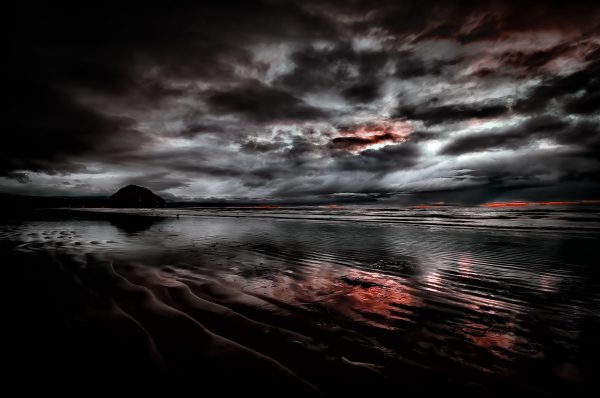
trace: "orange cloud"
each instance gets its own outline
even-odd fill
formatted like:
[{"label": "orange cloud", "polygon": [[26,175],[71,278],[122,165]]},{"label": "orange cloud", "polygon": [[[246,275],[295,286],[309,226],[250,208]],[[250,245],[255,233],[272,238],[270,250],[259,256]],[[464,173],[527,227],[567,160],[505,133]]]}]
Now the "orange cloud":
[{"label": "orange cloud", "polygon": [[520,201],[504,202],[494,202],[481,204],[480,206],[484,207],[493,208],[512,207],[535,206],[563,206],[568,205],[591,204],[596,204],[600,203],[600,200],[583,200],[579,201],[553,201],[531,202]]},{"label": "orange cloud", "polygon": [[491,208],[514,207],[519,207],[528,206],[533,203],[528,202],[516,201],[513,202],[495,202],[482,204],[481,206]]},{"label": "orange cloud", "polygon": [[341,135],[332,139],[331,144],[335,147],[342,149],[353,150],[361,150],[380,143],[395,143],[404,141],[411,134],[412,130],[410,123],[403,121],[384,121],[380,122],[362,125],[337,131]]}]

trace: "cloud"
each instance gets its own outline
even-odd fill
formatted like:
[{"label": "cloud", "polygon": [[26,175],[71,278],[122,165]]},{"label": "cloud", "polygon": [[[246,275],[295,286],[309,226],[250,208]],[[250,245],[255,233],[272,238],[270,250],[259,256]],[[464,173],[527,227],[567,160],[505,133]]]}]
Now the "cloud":
[{"label": "cloud", "polygon": [[588,120],[575,123],[568,129],[562,131],[556,135],[556,139],[560,144],[578,147],[582,150],[580,153],[581,157],[588,156],[600,159],[600,122],[596,121],[586,121]]},{"label": "cloud", "polygon": [[476,118],[489,118],[501,116],[507,113],[509,109],[506,105],[496,104],[456,104],[437,106],[433,106],[430,104],[423,104],[419,106],[400,106],[395,113],[395,117],[402,117],[413,120],[418,120],[422,121],[427,125],[437,124],[460,121]]},{"label": "cloud", "polygon": [[481,133],[471,134],[460,137],[447,145],[440,152],[446,155],[459,155],[467,153],[491,150],[515,149],[533,142],[541,138],[552,138],[557,137],[556,132],[565,129],[568,125],[567,121],[548,115],[534,117],[529,119],[517,127],[505,129],[488,131]]},{"label": "cloud", "polygon": [[220,133],[224,132],[224,126],[216,123],[192,122],[191,124],[187,125],[182,129],[178,131],[176,135],[186,138],[193,138],[199,135],[206,133]]},{"label": "cloud", "polygon": [[389,133],[384,133],[382,134],[376,134],[369,137],[361,137],[351,136],[337,137],[332,139],[331,142],[332,146],[336,148],[352,150],[352,149],[361,148],[371,145],[392,141],[397,141],[398,137],[393,134]]},{"label": "cloud", "polygon": [[60,173],[75,172],[84,168],[77,161],[86,157],[96,158],[108,154],[121,154],[140,147],[149,140],[134,128],[134,121],[128,118],[106,115],[77,102],[70,96],[58,90],[42,89],[39,85],[22,83],[12,87],[9,91],[12,95],[7,99],[10,104],[5,126],[7,133],[0,148],[0,172],[5,174],[18,170],[41,171],[49,173]]},{"label": "cloud", "polygon": [[[514,105],[514,109],[519,112],[528,113],[539,112],[543,111],[552,103],[566,98],[565,111],[570,112],[569,108],[571,108],[579,113],[590,113],[597,107],[597,94],[600,90],[600,58],[596,58],[600,55],[600,53],[588,56],[590,62],[586,67],[573,73],[563,76],[559,76],[544,80],[541,84],[537,85],[533,88],[521,99]],[[583,93],[579,96],[578,97],[578,93]]]},{"label": "cloud", "polygon": [[379,78],[389,58],[389,54],[383,51],[372,49],[358,50],[348,43],[343,42],[335,45],[318,48],[310,46],[298,50],[292,53],[289,59],[294,68],[289,72],[277,78],[276,84],[301,93],[329,90],[338,91],[350,101],[361,102],[370,102],[378,96]]},{"label": "cloud", "polygon": [[267,198],[295,203],[321,203],[335,200],[401,202],[408,196],[441,197],[446,193],[459,201],[493,200],[495,195],[592,194],[597,185],[599,142],[598,121],[600,82],[600,6],[587,2],[495,1],[483,3],[452,1],[308,1],[304,2],[259,0],[225,2],[123,3],[110,0],[98,6],[60,2],[21,2],[10,7],[7,86],[3,92],[8,106],[0,155],[0,190],[32,193],[107,193],[120,183],[144,184],[175,198]]},{"label": "cloud", "polygon": [[350,171],[358,170],[384,174],[393,170],[398,170],[411,167],[415,165],[420,155],[420,150],[416,145],[409,143],[401,143],[403,144],[387,145],[380,149],[366,149],[356,155],[345,152],[334,155],[335,162],[337,169],[341,170]]},{"label": "cloud", "polygon": [[600,89],[597,89],[597,91],[593,91],[589,90],[585,94],[571,98],[566,101],[564,105],[564,110],[566,113],[579,114],[589,114],[596,113],[600,112]]},{"label": "cloud", "polygon": [[376,83],[360,83],[347,88],[341,93],[348,99],[352,101],[362,103],[366,102],[370,102],[378,98],[379,94],[379,85]]},{"label": "cloud", "polygon": [[249,152],[264,153],[281,149],[285,146],[280,142],[260,142],[250,139],[242,143],[241,147],[243,151]]},{"label": "cloud", "polygon": [[494,1],[478,4],[470,2],[447,1],[433,1],[405,2],[399,3],[391,1],[373,11],[369,22],[379,25],[390,33],[398,36],[415,35],[420,40],[453,37],[463,43],[486,41],[492,42],[512,32],[519,33],[531,33],[553,29],[560,31],[594,31],[599,24],[595,16],[600,12],[600,7],[584,1],[569,2],[565,1],[546,2],[530,1]]},{"label": "cloud", "polygon": [[297,120],[316,119],[324,116],[325,112],[307,104],[302,100],[285,91],[270,87],[257,82],[250,82],[250,83],[224,91],[219,91],[209,94],[207,101],[213,112],[238,114],[255,122],[271,122],[281,120]]},{"label": "cloud", "polygon": [[9,179],[15,180],[19,183],[22,184],[26,184],[32,181],[30,179],[28,174],[19,172],[9,171],[11,172],[4,172],[3,176]]}]

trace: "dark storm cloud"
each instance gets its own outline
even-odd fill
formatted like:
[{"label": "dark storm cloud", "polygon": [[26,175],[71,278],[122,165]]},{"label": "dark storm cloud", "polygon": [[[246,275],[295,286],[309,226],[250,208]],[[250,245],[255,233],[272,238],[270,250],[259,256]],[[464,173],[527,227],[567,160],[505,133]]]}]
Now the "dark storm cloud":
[{"label": "dark storm cloud", "polygon": [[600,121],[579,121],[569,128],[556,135],[555,140],[562,144],[581,148],[580,149],[580,155],[583,157],[589,156],[600,160]]},{"label": "dark storm cloud", "polygon": [[26,183],[32,182],[31,181],[28,174],[27,173],[17,172],[9,171],[11,172],[5,172],[3,176],[7,178],[15,180],[21,184],[28,184]]},{"label": "dark storm cloud", "polygon": [[553,116],[544,115],[542,116],[531,118],[519,126],[499,131],[492,131],[483,133],[468,135],[457,139],[442,149],[441,153],[448,155],[458,155],[466,153],[488,150],[515,149],[541,138],[551,138],[560,139],[561,135],[556,133],[564,129],[569,125],[566,121]]},{"label": "dark storm cloud", "polygon": [[508,33],[540,31],[550,29],[564,30],[577,29],[592,31],[600,25],[597,18],[600,6],[586,1],[491,1],[487,2],[467,1],[439,1],[433,0],[401,2],[391,0],[379,2],[376,8],[371,1],[355,1],[357,12],[368,12],[366,20],[355,23],[358,30],[369,29],[372,23],[392,34],[400,36],[417,35],[417,39],[454,38],[464,43],[486,40],[492,41]]},{"label": "dark storm cloud", "polygon": [[364,103],[365,102],[370,102],[378,98],[379,94],[379,84],[375,83],[360,83],[350,87],[346,89],[342,92],[345,97],[352,101]]},{"label": "dark storm cloud", "polygon": [[340,43],[334,46],[322,48],[307,47],[294,52],[290,58],[295,68],[290,72],[278,78],[277,83],[283,86],[300,92],[315,91],[326,89],[337,88],[341,90],[343,95],[352,101],[365,102],[371,101],[377,97],[379,84],[378,75],[390,57],[386,52],[375,50],[357,50],[347,43]]},{"label": "dark storm cloud", "polygon": [[224,131],[224,126],[214,123],[198,123],[194,122],[189,125],[185,126],[182,130],[176,132],[176,135],[186,138],[193,138],[198,135],[206,133],[219,133]]},{"label": "dark storm cloud", "polygon": [[[126,154],[122,156],[116,155],[109,157],[110,161],[122,167],[132,167],[138,170],[145,171],[143,165],[155,169],[184,173],[187,176],[179,181],[187,181],[191,178],[202,176],[212,176],[237,177],[244,174],[247,171],[242,167],[232,167],[228,164],[218,164],[213,156],[228,153],[209,147],[182,147],[184,148],[166,149],[156,152],[141,152],[133,154]],[[152,175],[160,175],[161,172],[157,172]]]},{"label": "dark storm cloud", "polygon": [[278,150],[285,146],[280,142],[258,142],[255,140],[250,139],[242,143],[241,147],[244,151],[251,152],[256,152],[261,153],[273,151]]},{"label": "dark storm cloud", "polygon": [[[519,152],[507,157],[477,158],[461,163],[459,178],[470,182],[469,187],[464,192],[467,196],[475,190],[488,200],[495,198],[516,198],[536,200],[559,200],[596,197],[600,191],[597,180],[600,175],[600,124],[596,122],[582,121],[568,124],[552,116],[544,116],[529,120],[519,127],[499,132],[462,137],[445,147],[442,152],[453,155],[499,148],[518,148],[543,138],[562,145],[551,150]],[[464,198],[465,203],[473,199]]]},{"label": "dark storm cloud", "polygon": [[8,98],[9,108],[5,121],[6,134],[0,147],[0,174],[9,175],[14,170],[43,171],[49,173],[75,172],[85,168],[76,161],[83,156],[100,157],[104,154],[124,153],[139,147],[141,134],[133,128],[134,120],[106,115],[79,104],[59,90],[43,89],[39,85],[20,82],[18,89],[12,91],[12,96]]},{"label": "dark storm cloud", "polygon": [[[93,191],[94,182],[71,184],[71,173],[83,173],[113,184],[137,183],[168,194],[175,192],[190,196],[280,197],[290,201],[372,200],[422,192],[453,192],[463,200],[489,198],[509,190],[534,189],[538,192],[564,192],[575,185],[582,195],[597,185],[599,141],[598,124],[600,81],[600,6],[589,2],[493,1],[324,1],[251,0],[247,1],[62,3],[20,2],[9,6],[8,82],[4,92],[8,105],[0,154],[0,178],[10,186],[26,186],[46,194],[59,185]],[[470,160],[460,154],[501,150],[506,160]],[[533,144],[547,139],[559,148],[544,150]],[[521,155],[527,147],[531,156]]]},{"label": "dark storm cloud", "polygon": [[595,91],[587,91],[583,95],[574,97],[567,100],[564,106],[564,111],[568,113],[579,114],[590,114],[600,112],[600,90]]},{"label": "dark storm cloud", "polygon": [[361,148],[370,145],[393,141],[395,141],[399,138],[393,134],[389,133],[385,133],[381,134],[376,134],[368,137],[348,136],[341,137],[337,137],[331,140],[331,143],[334,148],[345,149],[350,149]]},{"label": "dark storm cloud", "polygon": [[[571,58],[573,53],[589,44],[589,41],[584,39],[580,41],[567,41],[555,46],[538,50],[534,49],[522,50],[510,50],[504,53],[500,57],[500,61],[504,69],[505,68],[513,67],[523,69],[522,73],[523,77],[530,76],[539,73],[544,73],[543,68],[548,66],[554,61],[562,57]],[[491,73],[494,74],[494,70],[490,70]]]},{"label": "dark storm cloud", "polygon": [[590,113],[598,110],[597,96],[600,91],[600,52],[596,52],[588,56],[590,63],[584,68],[571,74],[564,76],[560,76],[547,79],[540,84],[536,86],[514,105],[514,110],[522,112],[539,112],[544,110],[552,103],[557,101],[566,99],[565,110],[570,113],[573,110],[578,111],[572,113]]},{"label": "dark storm cloud", "polygon": [[[373,202],[393,195],[394,191],[380,183],[378,178],[373,178],[371,174],[381,177],[392,171],[397,171],[410,168],[417,164],[420,152],[416,146],[406,143],[401,144],[389,145],[379,149],[368,149],[355,154],[344,151],[336,151],[333,155],[333,163],[324,168],[315,167],[300,160],[296,165],[302,172],[290,174],[289,170],[279,169],[278,178],[283,178],[272,195],[285,199],[298,198],[305,202],[324,203],[330,202],[345,203],[364,203]],[[359,181],[352,177],[348,177],[348,173],[367,173],[367,178]],[[337,178],[326,178],[331,175],[337,175]]]},{"label": "dark storm cloud", "polygon": [[413,143],[419,143],[424,142],[435,139],[440,137],[441,134],[439,133],[428,131],[416,130],[418,131],[413,131],[408,138],[409,141]]},{"label": "dark storm cloud", "polygon": [[405,79],[415,77],[419,77],[427,75],[430,71],[424,61],[409,54],[405,55],[407,56],[402,56],[400,60],[396,66],[395,74],[397,77]]},{"label": "dark storm cloud", "polygon": [[410,51],[401,51],[394,55],[395,63],[395,69],[394,76],[403,79],[407,79],[426,76],[436,76],[441,74],[447,66],[455,65],[460,61],[460,57],[454,57],[451,59],[434,59],[426,61]]},{"label": "dark storm cloud", "polygon": [[476,118],[490,118],[505,115],[509,110],[508,106],[500,104],[455,104],[438,106],[423,104],[418,106],[400,106],[394,115],[397,117],[402,117],[410,119],[423,121],[427,125],[437,124],[460,121]]},{"label": "dark storm cloud", "polygon": [[[382,79],[392,76],[403,79],[440,75],[445,67],[458,63],[460,59],[458,56],[451,59],[437,59],[425,60],[413,52],[405,50],[357,49],[347,43],[340,43],[322,48],[307,47],[292,53],[291,60],[294,66],[292,71],[278,78],[276,83],[293,90],[300,92],[313,92],[321,90],[336,90],[345,98],[351,102],[366,103],[373,101],[378,98],[381,92]],[[391,70],[386,70],[386,66],[390,66]]]},{"label": "dark storm cloud", "polygon": [[409,143],[401,143],[403,144],[388,145],[380,149],[366,149],[355,155],[346,152],[342,152],[335,155],[336,167],[341,170],[358,170],[384,174],[393,170],[402,170],[416,165],[420,154],[419,148],[413,144]]},{"label": "dark storm cloud", "polygon": [[305,137],[297,137],[299,136],[293,138],[291,144],[285,152],[284,156],[289,159],[295,162],[302,162],[308,156],[318,153],[321,147],[313,143]]},{"label": "dark storm cloud", "polygon": [[250,82],[239,87],[236,87],[226,91],[220,91],[212,93],[208,96],[207,101],[213,111],[220,113],[231,113],[240,115],[256,122],[264,122],[282,120],[298,120],[317,119],[324,116],[324,112],[307,104],[302,100],[285,91],[270,87],[258,82]]},{"label": "dark storm cloud", "polygon": [[[598,189],[591,184],[600,172],[600,164],[594,159],[580,156],[579,150],[568,149],[555,152],[544,152],[532,154],[520,154],[507,161],[500,162],[496,161],[489,161],[479,162],[475,168],[465,174],[470,177],[476,179],[480,184],[499,189],[503,188],[510,189],[519,189],[543,186],[554,186],[558,188],[563,184],[570,182],[578,182],[585,181],[590,183],[590,190]],[[556,174],[555,178],[548,180],[548,174]]]},{"label": "dark storm cloud", "polygon": [[[148,140],[133,128],[136,121],[107,115],[80,101],[79,91],[84,90],[92,95],[118,99],[127,98],[138,107],[145,105],[159,106],[162,99],[183,95],[183,90],[166,85],[167,80],[195,77],[229,79],[234,75],[232,63],[245,61],[248,56],[245,46],[253,42],[304,39],[331,36],[334,30],[326,18],[306,12],[295,5],[264,1],[174,3],[133,1],[124,3],[108,1],[94,4],[70,3],[21,2],[10,5],[9,86],[5,93],[10,105],[9,137],[1,148],[0,173],[6,175],[12,170],[55,171],[76,171],[79,167],[72,159],[119,150],[127,150]],[[282,100],[279,115],[297,117],[320,115],[319,111],[304,105],[292,95],[276,91],[272,93],[256,88],[265,101]],[[241,113],[265,110],[269,105],[246,106],[243,101],[228,101],[227,94],[213,98],[216,104]],[[182,135],[193,136],[203,129],[192,126]]]}]

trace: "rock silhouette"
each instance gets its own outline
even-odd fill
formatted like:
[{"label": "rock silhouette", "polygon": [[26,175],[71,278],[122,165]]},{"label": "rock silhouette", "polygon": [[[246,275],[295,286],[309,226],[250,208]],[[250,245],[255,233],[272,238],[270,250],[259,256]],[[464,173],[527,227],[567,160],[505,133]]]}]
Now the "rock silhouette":
[{"label": "rock silhouette", "polygon": [[166,206],[166,201],[148,189],[137,185],[129,185],[120,189],[110,197],[109,201],[110,207],[131,208],[157,208]]}]

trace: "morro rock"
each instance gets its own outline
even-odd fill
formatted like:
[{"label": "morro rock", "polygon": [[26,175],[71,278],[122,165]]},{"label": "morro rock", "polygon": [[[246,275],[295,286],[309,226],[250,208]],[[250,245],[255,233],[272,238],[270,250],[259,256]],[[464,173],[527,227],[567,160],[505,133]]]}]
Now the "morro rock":
[{"label": "morro rock", "polygon": [[166,206],[165,200],[148,189],[137,185],[129,185],[120,189],[108,199],[111,207],[128,208],[157,208]]}]

